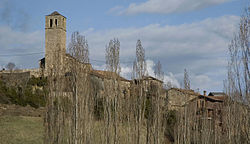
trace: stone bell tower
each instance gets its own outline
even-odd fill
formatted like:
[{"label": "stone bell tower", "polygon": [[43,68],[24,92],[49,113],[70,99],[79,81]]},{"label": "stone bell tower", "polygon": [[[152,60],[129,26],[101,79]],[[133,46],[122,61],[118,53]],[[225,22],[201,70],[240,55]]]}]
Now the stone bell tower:
[{"label": "stone bell tower", "polygon": [[65,54],[66,52],[66,17],[65,17],[57,12],[57,10],[49,15],[48,14],[45,18],[45,75],[48,75],[50,72],[51,71],[56,69],[57,70],[61,71],[63,67]]}]

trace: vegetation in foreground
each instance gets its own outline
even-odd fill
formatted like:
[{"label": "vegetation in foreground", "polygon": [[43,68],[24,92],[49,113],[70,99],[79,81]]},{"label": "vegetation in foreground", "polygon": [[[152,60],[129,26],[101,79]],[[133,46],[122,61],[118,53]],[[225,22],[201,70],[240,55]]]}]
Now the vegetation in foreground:
[{"label": "vegetation in foreground", "polygon": [[34,117],[16,116],[1,116],[0,119],[0,144],[42,144],[43,142],[44,129],[43,124],[43,118],[41,117]]},{"label": "vegetation in foreground", "polygon": [[45,94],[46,92],[44,88],[46,84],[46,79],[44,78],[40,79],[40,78],[31,77],[24,85],[20,86],[17,85],[13,86],[9,86],[7,82],[0,80],[0,103],[5,104],[14,104],[22,106],[26,106],[29,105],[35,108],[44,107],[45,105]]}]

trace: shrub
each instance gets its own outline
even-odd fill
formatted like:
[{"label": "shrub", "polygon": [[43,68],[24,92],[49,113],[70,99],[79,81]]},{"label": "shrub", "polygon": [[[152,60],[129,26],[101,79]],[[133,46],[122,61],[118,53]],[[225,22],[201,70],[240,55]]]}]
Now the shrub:
[{"label": "shrub", "polygon": [[[8,87],[4,82],[0,80],[0,93],[2,97],[5,97],[9,99],[12,104],[21,105],[21,106],[25,106],[28,104],[33,107],[35,108],[39,108],[41,106],[45,106],[45,98],[46,92],[45,88],[47,81],[45,78],[39,78],[31,77],[25,86],[15,86],[17,87],[10,86]],[[33,90],[33,87],[36,86],[42,87],[42,89],[37,89]]]}]

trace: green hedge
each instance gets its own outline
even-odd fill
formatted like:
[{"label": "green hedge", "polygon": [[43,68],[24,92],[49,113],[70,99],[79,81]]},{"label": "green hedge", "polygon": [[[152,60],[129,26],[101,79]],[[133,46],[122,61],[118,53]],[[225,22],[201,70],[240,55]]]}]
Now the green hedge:
[{"label": "green hedge", "polygon": [[[28,105],[28,104],[33,107],[37,108],[41,106],[45,106],[45,100],[46,92],[45,88],[47,83],[47,80],[44,78],[39,78],[31,77],[25,86],[18,86],[12,87],[14,86],[7,87],[7,86],[4,82],[0,80],[0,94],[2,98],[8,99],[8,102],[4,101],[1,102],[3,103],[10,103],[19,105],[24,106]],[[33,89],[31,88],[36,86],[36,87],[40,87],[42,89]]]}]

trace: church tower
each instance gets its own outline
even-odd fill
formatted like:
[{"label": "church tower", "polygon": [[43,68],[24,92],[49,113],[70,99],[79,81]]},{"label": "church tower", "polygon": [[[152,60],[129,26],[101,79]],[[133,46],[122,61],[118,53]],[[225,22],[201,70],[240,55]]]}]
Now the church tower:
[{"label": "church tower", "polygon": [[45,18],[45,75],[48,75],[51,70],[53,69],[62,70],[64,62],[64,59],[66,51],[66,17],[65,17],[57,12],[57,10],[49,15],[48,14]]}]

